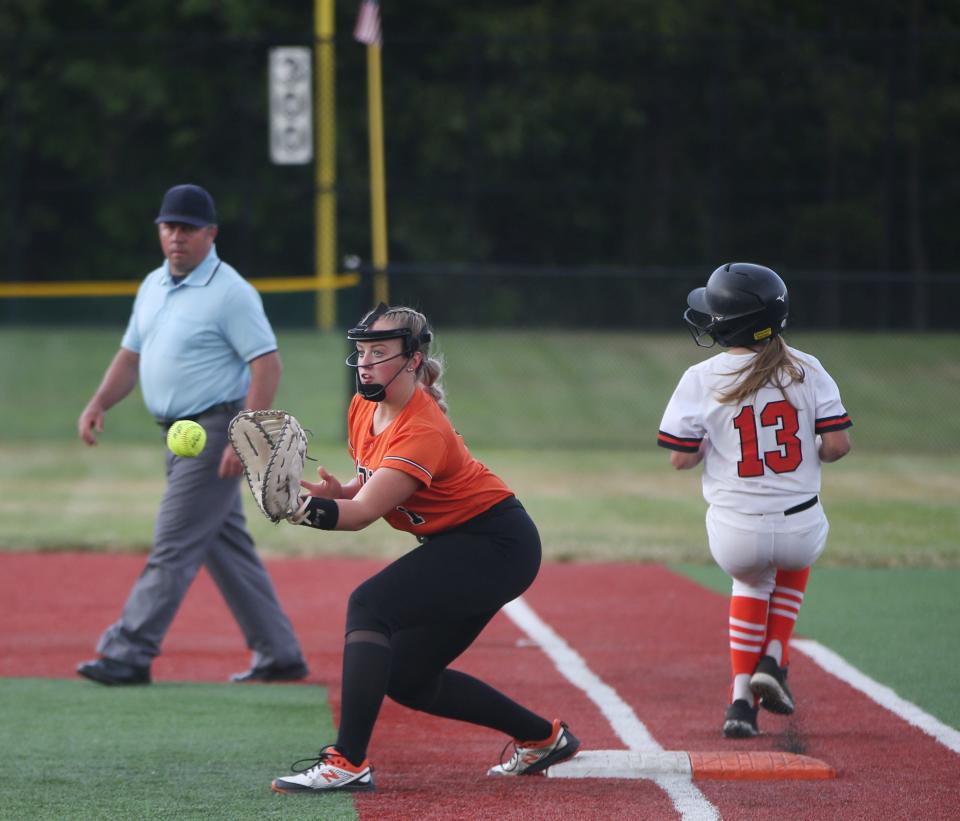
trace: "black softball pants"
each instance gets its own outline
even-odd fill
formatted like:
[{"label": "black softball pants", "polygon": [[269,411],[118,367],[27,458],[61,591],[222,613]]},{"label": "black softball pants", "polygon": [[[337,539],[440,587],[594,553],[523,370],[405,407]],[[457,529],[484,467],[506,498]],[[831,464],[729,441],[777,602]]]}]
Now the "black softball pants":
[{"label": "black softball pants", "polygon": [[518,500],[512,496],[455,529],[432,536],[359,586],[350,596],[347,612],[340,727],[336,746],[350,761],[362,762],[384,694],[409,708],[496,729],[518,739],[540,739],[549,736],[552,724],[476,678],[447,667],[466,650],[502,606],[524,592],[534,580],[540,567],[541,547],[538,530]]}]

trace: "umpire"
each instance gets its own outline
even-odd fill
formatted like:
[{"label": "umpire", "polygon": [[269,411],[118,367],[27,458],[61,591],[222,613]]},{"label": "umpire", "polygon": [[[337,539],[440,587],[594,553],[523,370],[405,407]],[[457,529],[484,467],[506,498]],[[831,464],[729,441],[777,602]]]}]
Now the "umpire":
[{"label": "umpire", "polygon": [[176,419],[195,419],[207,432],[207,446],[196,458],[183,458],[166,451],[166,486],[155,524],[152,551],[117,621],[102,634],[97,648],[100,658],[79,664],[77,673],[105,685],[147,684],[151,681],[150,666],[187,591],[201,566],[206,566],[238,624],[253,655],[251,669],[230,677],[234,681],[287,681],[305,678],[308,671],[290,622],[281,607],[246,525],[240,491],[241,464],[227,441],[227,425],[239,409],[271,408],[282,371],[275,337],[256,290],[218,256],[214,242],[218,232],[214,202],[208,191],[196,185],[177,185],[165,193],[156,221],[165,262],[142,281],[122,343],[97,389],[78,419],[79,436],[89,445],[95,445],[107,411],[129,394],[139,381],[145,404],[164,434]]}]

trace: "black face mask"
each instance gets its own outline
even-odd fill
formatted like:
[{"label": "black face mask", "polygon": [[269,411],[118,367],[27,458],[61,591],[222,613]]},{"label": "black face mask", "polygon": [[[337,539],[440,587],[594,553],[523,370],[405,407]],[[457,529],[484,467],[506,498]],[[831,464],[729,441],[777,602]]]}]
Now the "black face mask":
[{"label": "black face mask", "polygon": [[357,393],[368,401],[381,402],[385,399],[386,389],[399,375],[403,371],[407,361],[420,349],[421,344],[428,344],[432,338],[431,332],[425,328],[415,339],[408,328],[380,330],[369,330],[372,324],[391,309],[382,302],[374,310],[365,316],[358,325],[347,332],[348,341],[375,341],[398,338],[403,340],[403,351],[383,362],[399,357],[405,357],[403,365],[386,384],[373,383],[363,384],[359,377],[358,353],[354,351],[346,359],[347,366],[355,369],[355,381]]}]

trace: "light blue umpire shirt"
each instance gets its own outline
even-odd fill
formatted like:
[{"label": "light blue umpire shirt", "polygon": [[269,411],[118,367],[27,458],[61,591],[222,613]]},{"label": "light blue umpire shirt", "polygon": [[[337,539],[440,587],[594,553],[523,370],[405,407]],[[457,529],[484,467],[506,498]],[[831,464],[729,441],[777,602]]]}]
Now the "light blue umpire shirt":
[{"label": "light blue umpire shirt", "polygon": [[155,418],[170,420],[191,416],[220,403],[245,399],[250,383],[249,361],[277,349],[276,338],[264,311],[260,295],[235,269],[220,260],[214,245],[205,259],[186,277],[177,284],[170,274],[168,261],[148,275],[140,285],[121,347],[139,354],[139,381],[145,404]]}]

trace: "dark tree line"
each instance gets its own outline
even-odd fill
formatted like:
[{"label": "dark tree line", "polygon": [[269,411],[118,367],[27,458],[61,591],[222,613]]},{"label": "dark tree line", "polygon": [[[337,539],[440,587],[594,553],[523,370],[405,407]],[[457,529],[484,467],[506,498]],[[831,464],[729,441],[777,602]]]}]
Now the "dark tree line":
[{"label": "dark tree line", "polygon": [[[911,324],[955,327],[942,305],[956,301],[960,178],[956,137],[960,130],[960,6],[953,2],[881,1],[864,10],[847,4],[696,0],[678,4],[616,1],[452,4],[437,0],[384,1],[384,88],[391,266],[403,288],[430,296],[448,286],[447,273],[466,276],[494,319],[513,320],[523,304],[562,314],[578,292],[608,316],[626,299],[642,299],[647,283],[698,280],[719,261],[760,260],[810,284],[806,310],[825,324],[871,322],[855,313],[869,290],[869,311]],[[212,189],[220,206],[224,255],[248,276],[304,275],[313,269],[313,173],[309,167],[272,165],[268,157],[266,55],[270,46],[313,43],[313,2],[74,0],[70,3],[10,0],[0,7],[0,194],[1,280],[136,279],[158,259],[151,219],[164,188],[179,181],[197,181]],[[339,252],[369,257],[365,52],[350,36],[357,5],[336,5]],[[592,277],[594,293],[583,295],[583,277]]]}]

